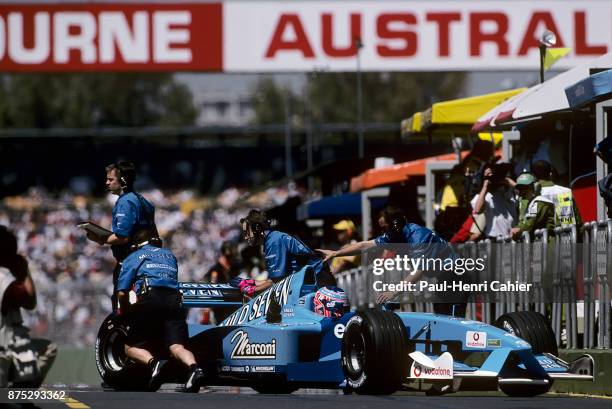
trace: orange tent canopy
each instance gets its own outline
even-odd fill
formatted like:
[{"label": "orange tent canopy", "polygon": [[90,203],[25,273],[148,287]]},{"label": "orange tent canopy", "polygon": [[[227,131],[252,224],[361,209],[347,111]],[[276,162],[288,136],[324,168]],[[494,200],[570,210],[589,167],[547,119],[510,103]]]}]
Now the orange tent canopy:
[{"label": "orange tent canopy", "polygon": [[[427,163],[432,161],[457,160],[456,153],[450,153],[416,160],[393,165],[388,167],[370,169],[351,179],[351,183],[350,192],[356,192],[383,185],[401,182],[406,180],[411,176],[424,176]],[[462,159],[470,152],[464,150],[461,154]]]}]

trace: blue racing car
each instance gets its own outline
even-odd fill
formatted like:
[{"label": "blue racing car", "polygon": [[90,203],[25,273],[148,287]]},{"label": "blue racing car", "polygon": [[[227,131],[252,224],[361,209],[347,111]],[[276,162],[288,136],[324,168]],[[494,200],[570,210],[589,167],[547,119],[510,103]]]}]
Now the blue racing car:
[{"label": "blue racing car", "polygon": [[[218,325],[190,325],[188,346],[207,375],[205,385],[236,385],[249,386],[261,393],[290,393],[302,387],[317,388],[342,388],[346,393],[375,394],[389,394],[418,382],[435,384],[433,391],[484,390],[501,390],[509,396],[533,396],[547,392],[555,379],[593,380],[594,366],[592,357],[586,355],[569,363],[558,358],[554,334],[544,316],[530,311],[514,312],[501,316],[494,326],[462,318],[426,313],[397,312],[373,309],[345,313],[338,317],[325,317],[315,312],[314,299],[317,291],[313,270],[306,267],[243,304],[241,292],[227,284],[181,283],[184,307],[218,307],[235,308],[234,312]],[[96,342],[96,363],[104,383],[114,390],[146,390],[149,378],[146,367],[130,362],[124,355],[125,326],[118,317],[111,315],[102,323]],[[166,382],[182,382],[187,374],[181,365],[169,363],[165,372]]]}]

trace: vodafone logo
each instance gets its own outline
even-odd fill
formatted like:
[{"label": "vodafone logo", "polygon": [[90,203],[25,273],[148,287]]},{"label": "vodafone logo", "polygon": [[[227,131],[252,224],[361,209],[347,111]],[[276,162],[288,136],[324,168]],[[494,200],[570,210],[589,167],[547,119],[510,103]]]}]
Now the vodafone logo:
[{"label": "vodafone logo", "polygon": [[485,348],[487,343],[487,336],[486,332],[474,331],[467,331],[466,336],[465,343],[467,347],[474,348]]},{"label": "vodafone logo", "polygon": [[419,379],[452,379],[453,375],[452,368],[452,361],[444,362],[444,360],[438,363],[437,361],[435,368],[427,368],[415,363],[412,368],[412,378]]}]

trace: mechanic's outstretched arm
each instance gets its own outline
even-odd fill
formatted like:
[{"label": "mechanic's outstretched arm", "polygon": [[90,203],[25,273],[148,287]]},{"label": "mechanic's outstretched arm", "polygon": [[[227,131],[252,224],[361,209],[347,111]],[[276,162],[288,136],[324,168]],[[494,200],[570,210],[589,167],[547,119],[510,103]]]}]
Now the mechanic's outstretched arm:
[{"label": "mechanic's outstretched arm", "polygon": [[352,255],[356,255],[373,248],[377,246],[374,240],[370,240],[349,244],[336,251],[321,249],[315,250],[325,255],[324,260],[325,262],[335,257],[348,256]]}]

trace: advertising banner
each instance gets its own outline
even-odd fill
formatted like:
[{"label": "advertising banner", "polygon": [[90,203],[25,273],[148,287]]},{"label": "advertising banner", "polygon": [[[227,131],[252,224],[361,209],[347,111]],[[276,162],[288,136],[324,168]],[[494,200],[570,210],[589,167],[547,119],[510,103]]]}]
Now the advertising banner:
[{"label": "advertising banner", "polygon": [[609,52],[612,46],[612,2],[595,0],[575,2],[558,0],[530,1],[236,1],[193,3],[106,3],[0,4],[0,71],[206,71],[227,72],[356,71],[358,53],[360,68],[365,71],[529,70],[539,67],[539,39],[546,28],[557,35],[556,47],[568,47],[573,50],[555,65],[559,68],[569,68]]}]

